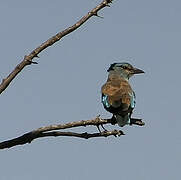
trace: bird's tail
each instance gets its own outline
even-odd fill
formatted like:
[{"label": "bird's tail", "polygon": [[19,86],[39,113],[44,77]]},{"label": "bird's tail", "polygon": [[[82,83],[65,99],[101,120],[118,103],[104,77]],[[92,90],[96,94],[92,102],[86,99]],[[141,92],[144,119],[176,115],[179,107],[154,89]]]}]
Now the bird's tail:
[{"label": "bird's tail", "polygon": [[122,116],[117,114],[115,115],[114,116],[119,126],[122,127],[126,125],[130,124],[130,118],[129,114]]}]

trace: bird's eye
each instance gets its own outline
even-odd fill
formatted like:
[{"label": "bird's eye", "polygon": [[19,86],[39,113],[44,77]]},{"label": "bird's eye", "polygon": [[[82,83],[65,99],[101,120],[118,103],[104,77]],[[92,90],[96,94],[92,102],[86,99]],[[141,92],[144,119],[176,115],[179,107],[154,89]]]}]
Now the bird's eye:
[{"label": "bird's eye", "polygon": [[124,69],[127,69],[127,67],[125,66],[120,66]]}]

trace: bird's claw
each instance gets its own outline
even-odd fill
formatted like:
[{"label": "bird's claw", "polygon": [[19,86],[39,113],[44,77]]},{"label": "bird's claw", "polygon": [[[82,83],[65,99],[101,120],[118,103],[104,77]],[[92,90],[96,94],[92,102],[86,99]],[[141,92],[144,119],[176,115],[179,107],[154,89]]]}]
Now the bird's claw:
[{"label": "bird's claw", "polygon": [[99,132],[100,134],[101,132],[101,131],[99,127],[99,125],[96,126]]},{"label": "bird's claw", "polygon": [[101,125],[102,129],[106,132],[109,131],[102,125],[104,124],[99,124],[98,126],[97,124],[97,128],[100,134],[101,133],[102,133],[99,126]]},{"label": "bird's claw", "polygon": [[103,125],[102,123],[101,126],[104,130],[104,131],[108,131]]},{"label": "bird's claw", "polygon": [[117,121],[114,115],[113,115],[111,119],[111,124],[114,125],[118,122]]}]

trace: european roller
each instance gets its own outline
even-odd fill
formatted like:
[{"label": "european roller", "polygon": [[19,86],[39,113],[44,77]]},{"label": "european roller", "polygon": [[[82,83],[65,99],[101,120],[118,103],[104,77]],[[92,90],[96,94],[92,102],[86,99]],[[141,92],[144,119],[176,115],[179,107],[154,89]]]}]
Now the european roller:
[{"label": "european roller", "polygon": [[107,82],[103,85],[101,89],[102,95],[102,102],[105,109],[109,112],[113,114],[113,120],[118,123],[119,126],[122,127],[128,124],[131,124],[131,119],[132,112],[135,107],[136,100],[135,99],[135,94],[131,87],[129,83],[129,78],[136,74],[144,73],[144,71],[140,69],[133,67],[131,64],[127,63],[115,63],[111,64],[108,70],[108,77]]}]

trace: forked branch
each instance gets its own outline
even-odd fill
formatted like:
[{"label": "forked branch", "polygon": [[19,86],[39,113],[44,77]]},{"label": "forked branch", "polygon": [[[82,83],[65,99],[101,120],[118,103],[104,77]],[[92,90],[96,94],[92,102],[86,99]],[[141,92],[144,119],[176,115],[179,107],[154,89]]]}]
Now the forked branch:
[{"label": "forked branch", "polygon": [[[101,132],[99,128],[100,125],[107,124],[115,124],[112,119],[102,119],[98,117],[92,120],[85,120],[64,124],[52,125],[44,127],[39,128],[16,138],[2,142],[0,144],[0,149],[10,148],[14,146],[21,145],[28,143],[30,143],[35,139],[43,137],[52,136],[66,136],[77,137],[87,139],[97,137],[105,137],[112,136],[112,135],[116,137],[124,134],[123,132],[119,130],[105,131]],[[68,34],[69,34],[78,28],[90,18],[93,16],[101,17],[98,15],[98,11],[102,9],[107,6],[108,7],[110,7],[110,2],[111,4],[112,0],[103,0],[102,2],[89,12],[76,23],[72,26],[58,33],[43,43],[35,49],[28,55],[26,55],[22,61],[15,68],[2,82],[0,85],[0,94],[5,90],[12,81],[27,65],[36,64],[38,63],[33,61],[34,58],[38,57],[39,53],[55,43]],[[87,126],[90,125],[95,126],[98,128],[99,132],[95,133],[91,133],[83,132],[83,133],[59,131],[60,130],[83,126]],[[130,123],[141,126],[145,124],[140,120],[142,119],[132,119]]]},{"label": "forked branch", "polygon": [[[89,120],[85,120],[72,122],[65,124],[52,125],[39,128],[16,138],[2,142],[0,144],[0,149],[10,148],[14,146],[21,145],[28,143],[30,143],[35,139],[43,137],[52,136],[56,137],[57,136],[68,136],[82,138],[87,139],[97,137],[102,137],[115,136],[115,137],[123,135],[125,133],[120,130],[105,131],[101,132],[94,133],[90,133],[84,132],[84,133],[57,131],[60,130],[67,129],[77,127],[86,126],[90,126],[90,125],[98,127],[101,125],[106,124],[116,124],[112,122],[112,119],[102,119],[99,117],[94,118],[96,119]],[[133,124],[141,126],[145,125],[144,124],[140,119],[133,119],[135,120],[131,123]]]}]

